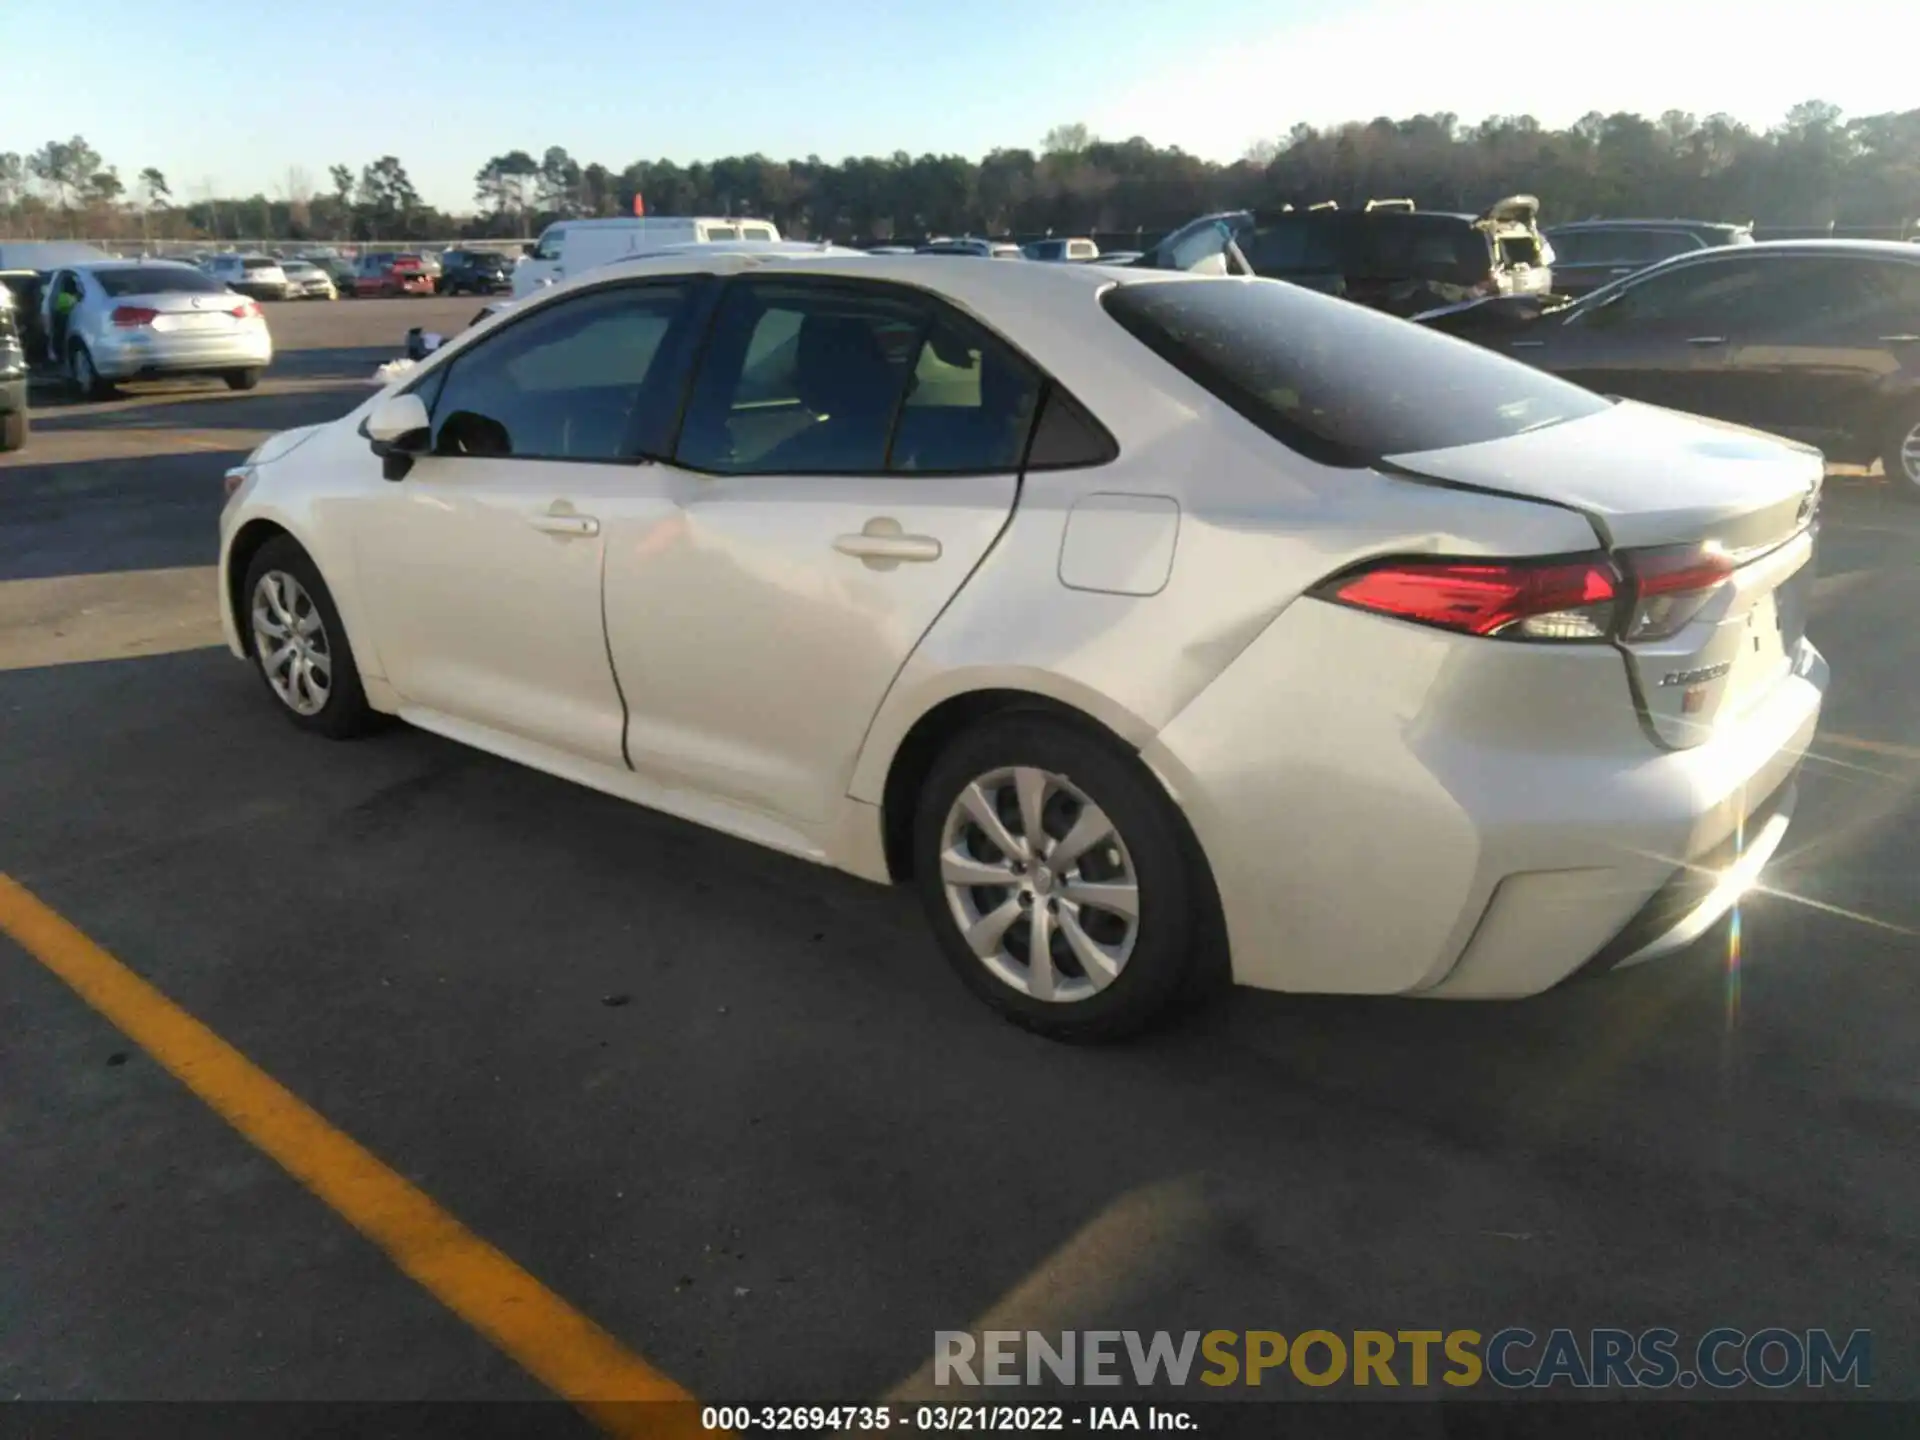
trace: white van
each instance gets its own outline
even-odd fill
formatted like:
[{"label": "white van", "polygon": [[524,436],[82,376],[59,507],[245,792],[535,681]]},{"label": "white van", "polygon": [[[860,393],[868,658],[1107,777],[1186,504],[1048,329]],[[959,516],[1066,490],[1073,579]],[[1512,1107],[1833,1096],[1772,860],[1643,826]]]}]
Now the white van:
[{"label": "white van", "polygon": [[710,217],[636,217],[559,221],[543,231],[531,255],[514,268],[511,293],[518,299],[544,286],[619,259],[692,243],[737,242],[778,242],[782,238],[774,225],[764,220]]}]

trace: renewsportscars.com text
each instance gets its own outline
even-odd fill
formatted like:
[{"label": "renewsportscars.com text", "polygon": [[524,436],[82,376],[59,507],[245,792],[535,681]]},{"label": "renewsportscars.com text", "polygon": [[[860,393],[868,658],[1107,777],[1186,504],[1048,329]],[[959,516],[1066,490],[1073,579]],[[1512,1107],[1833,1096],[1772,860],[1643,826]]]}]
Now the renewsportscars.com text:
[{"label": "renewsportscars.com text", "polygon": [[1118,1330],[934,1332],[934,1379],[937,1386],[1160,1386],[1259,1387],[1273,1385],[1384,1387],[1471,1387],[1490,1383],[1507,1389],[1691,1389],[1868,1387],[1871,1383],[1871,1335],[1866,1331],[1714,1328],[1690,1342],[1668,1328],[1533,1331],[1513,1326],[1486,1334],[1476,1330],[1236,1331],[1139,1332]]}]

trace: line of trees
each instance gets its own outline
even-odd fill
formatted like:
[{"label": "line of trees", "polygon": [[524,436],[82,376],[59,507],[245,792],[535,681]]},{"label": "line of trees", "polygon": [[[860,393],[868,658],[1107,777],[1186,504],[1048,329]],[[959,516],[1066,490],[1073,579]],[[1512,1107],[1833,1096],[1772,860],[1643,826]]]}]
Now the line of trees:
[{"label": "line of trees", "polygon": [[1503,194],[1539,195],[1547,220],[1602,214],[1662,214],[1804,227],[1830,225],[1901,232],[1920,215],[1920,109],[1848,119],[1834,105],[1812,100],[1797,106],[1776,126],[1758,132],[1725,115],[1594,113],[1561,130],[1528,116],[1498,116],[1468,127],[1448,113],[1294,129],[1225,165],[1136,138],[1104,141],[1079,124],[1058,126],[1034,149],[996,149],[981,159],[932,154],[774,160],[759,154],[686,164],[642,159],[617,170],[597,161],[581,163],[559,146],[492,156],[474,174],[474,211],[455,216],[426,205],[397,156],[330,168],[323,186],[295,167],[272,194],[220,198],[209,180],[180,197],[158,169],[141,169],[130,186],[80,135],[24,156],[0,152],[0,233],[25,236],[383,240],[527,235],[553,219],[630,213],[637,194],[655,214],[752,214],[800,237],[869,241],[945,234],[1157,233],[1209,210],[1333,199],[1347,206],[1378,196],[1409,197],[1423,208],[1477,209]]}]

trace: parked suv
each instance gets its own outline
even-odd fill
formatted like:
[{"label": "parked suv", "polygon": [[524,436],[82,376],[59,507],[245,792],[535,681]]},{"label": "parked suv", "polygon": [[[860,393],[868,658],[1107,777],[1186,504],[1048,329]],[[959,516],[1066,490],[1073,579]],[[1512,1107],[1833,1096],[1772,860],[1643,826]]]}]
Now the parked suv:
[{"label": "parked suv", "polygon": [[1343,210],[1331,202],[1301,210],[1227,212],[1203,217],[1172,233],[1135,263],[1144,267],[1229,274],[1246,273],[1288,281],[1404,317],[1442,305],[1494,294],[1541,294],[1551,290],[1553,253],[1536,224],[1538,200],[1522,195],[1503,199],[1479,214],[1418,211],[1410,200],[1373,200],[1360,210]]},{"label": "parked suv", "polygon": [[1572,222],[1550,228],[1545,234],[1554,252],[1553,273],[1555,291],[1568,296],[1581,296],[1663,260],[1705,249],[1753,243],[1752,226],[1675,219],[1665,220],[1608,219]]},{"label": "parked suv", "polygon": [[511,290],[513,266],[507,257],[494,251],[448,250],[442,257],[442,270],[436,282],[436,293],[454,295],[464,293],[485,294]]}]

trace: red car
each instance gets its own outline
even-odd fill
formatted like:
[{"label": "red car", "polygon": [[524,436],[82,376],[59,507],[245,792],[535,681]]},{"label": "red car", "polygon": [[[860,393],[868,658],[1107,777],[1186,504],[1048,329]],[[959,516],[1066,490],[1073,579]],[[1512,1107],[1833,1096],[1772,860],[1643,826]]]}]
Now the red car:
[{"label": "red car", "polygon": [[357,298],[390,297],[404,295],[431,295],[435,293],[433,278],[417,254],[379,254],[363,256],[353,279],[353,293]]}]

